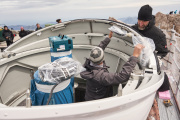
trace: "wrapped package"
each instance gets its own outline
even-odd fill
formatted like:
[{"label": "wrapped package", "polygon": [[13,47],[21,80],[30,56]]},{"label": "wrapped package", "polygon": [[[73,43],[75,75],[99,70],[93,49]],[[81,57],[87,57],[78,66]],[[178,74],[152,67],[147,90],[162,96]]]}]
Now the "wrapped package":
[{"label": "wrapped package", "polygon": [[111,31],[121,36],[125,36],[127,33],[128,32],[124,30],[119,28],[120,27],[114,26],[112,26],[108,29]]},{"label": "wrapped package", "polygon": [[142,66],[146,66],[149,60],[151,55],[152,55],[154,50],[155,50],[155,45],[153,40],[149,38],[145,37],[138,37],[133,35],[132,38],[132,40],[135,47],[137,44],[141,44],[145,46],[145,48],[141,51],[140,58],[140,63]]},{"label": "wrapped package", "polygon": [[85,70],[85,67],[84,69],[80,62],[76,61],[71,58],[67,57],[63,57],[63,58],[55,60],[54,62],[45,64],[41,66],[38,68],[39,72],[39,76],[41,80],[45,82],[56,83],[60,83],[71,78],[72,77],[77,75],[81,72]]}]

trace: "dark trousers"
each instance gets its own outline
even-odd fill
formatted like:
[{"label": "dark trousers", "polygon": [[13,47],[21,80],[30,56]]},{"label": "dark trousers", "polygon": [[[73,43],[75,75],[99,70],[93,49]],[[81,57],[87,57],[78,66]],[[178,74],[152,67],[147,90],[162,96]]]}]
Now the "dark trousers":
[{"label": "dark trousers", "polygon": [[6,40],[7,46],[11,45],[13,42],[9,40]]},{"label": "dark trousers", "polygon": [[157,90],[161,92],[169,90],[170,84],[169,86],[169,81],[168,77],[166,73],[164,73],[164,81],[160,88]]}]

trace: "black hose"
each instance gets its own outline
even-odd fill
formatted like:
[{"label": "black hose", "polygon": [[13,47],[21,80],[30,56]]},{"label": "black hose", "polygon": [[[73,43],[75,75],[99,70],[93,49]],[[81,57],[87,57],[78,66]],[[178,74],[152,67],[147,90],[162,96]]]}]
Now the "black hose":
[{"label": "black hose", "polygon": [[48,100],[46,104],[47,105],[48,105],[51,99],[53,92],[53,91],[58,84],[55,84],[51,90]]},{"label": "black hose", "polygon": [[64,35],[63,35],[61,39],[65,38],[64,37]]}]

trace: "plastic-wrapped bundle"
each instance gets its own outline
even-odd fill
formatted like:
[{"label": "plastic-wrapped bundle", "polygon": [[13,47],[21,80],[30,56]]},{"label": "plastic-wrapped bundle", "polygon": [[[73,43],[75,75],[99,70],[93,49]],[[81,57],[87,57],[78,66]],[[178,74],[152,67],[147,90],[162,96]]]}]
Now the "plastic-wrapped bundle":
[{"label": "plastic-wrapped bundle", "polygon": [[63,58],[55,60],[54,62],[45,64],[43,65],[38,68],[39,72],[39,77],[40,77],[42,81],[46,82],[55,83],[60,83],[66,80],[72,78],[70,77],[75,76],[77,75],[84,70],[86,69],[84,68],[83,68],[80,62],[76,61],[71,58],[67,57],[63,57]]},{"label": "plastic-wrapped bundle", "polygon": [[153,53],[153,52],[155,49],[155,45],[153,40],[149,38],[145,37],[138,37],[133,35],[132,38],[132,40],[135,47],[137,44],[141,44],[145,46],[145,47],[142,51],[140,57],[140,62],[142,66],[146,66],[148,62],[150,57]]},{"label": "plastic-wrapped bundle", "polygon": [[127,33],[127,31],[123,30],[116,26],[112,26],[108,29],[111,31],[121,36],[125,36]]},{"label": "plastic-wrapped bundle", "polygon": [[119,28],[120,27],[114,26],[112,26],[108,29],[111,31],[121,36],[125,36],[132,37],[132,40],[135,47],[137,44],[141,44],[145,46],[145,47],[142,51],[140,55],[140,63],[142,66],[146,66],[148,62],[150,57],[153,53],[153,52],[155,49],[155,45],[153,40],[149,38],[145,37],[137,36],[135,36],[131,33],[126,33],[128,32],[124,30]]}]

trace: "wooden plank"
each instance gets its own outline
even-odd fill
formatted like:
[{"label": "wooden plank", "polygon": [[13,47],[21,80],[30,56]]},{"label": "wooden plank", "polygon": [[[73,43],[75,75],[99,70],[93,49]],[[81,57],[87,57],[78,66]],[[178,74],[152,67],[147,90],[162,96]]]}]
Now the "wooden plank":
[{"label": "wooden plank", "polygon": [[163,100],[161,99],[157,98],[158,106],[159,110],[160,120],[169,120],[167,113],[166,108],[163,103]]},{"label": "wooden plank", "polygon": [[171,97],[171,101],[173,105],[168,107],[165,107],[164,103],[163,105],[163,100],[158,98],[157,99],[159,111],[160,116],[160,120],[180,120],[180,117],[176,104],[171,91],[170,90]]},{"label": "wooden plank", "polygon": [[178,111],[175,101],[173,97],[172,91],[170,91],[171,97],[171,101],[173,105],[174,106],[167,107],[166,109],[168,114],[169,120],[180,120],[179,112]]},{"label": "wooden plank", "polygon": [[176,97],[179,107],[180,105],[180,89],[178,89]]}]

